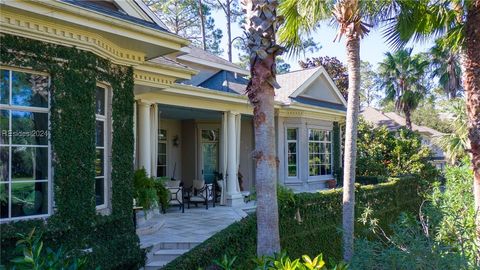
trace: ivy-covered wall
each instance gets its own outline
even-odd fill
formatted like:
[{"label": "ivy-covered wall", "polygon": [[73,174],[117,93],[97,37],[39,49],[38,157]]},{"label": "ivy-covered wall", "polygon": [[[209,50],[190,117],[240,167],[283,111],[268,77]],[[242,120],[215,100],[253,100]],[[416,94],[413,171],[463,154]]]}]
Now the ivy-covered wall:
[{"label": "ivy-covered wall", "polygon": [[[25,233],[35,227],[44,234],[45,244],[55,249],[61,245],[68,250],[92,249],[88,256],[91,266],[99,266],[103,269],[136,269],[143,263],[145,255],[139,246],[139,240],[134,230],[131,210],[133,187],[133,105],[134,101],[133,84],[133,68],[116,65],[91,53],[74,48],[56,45],[10,35],[2,35],[0,43],[0,61],[2,65],[25,68],[48,73],[51,78],[50,96],[52,105],[50,110],[53,175],[55,210],[53,215],[44,221],[38,219],[1,224],[1,263],[5,265],[12,257],[17,233]],[[112,91],[112,120],[111,189],[111,214],[107,216],[96,214],[94,185],[95,177],[95,91],[97,82],[108,83]]]}]

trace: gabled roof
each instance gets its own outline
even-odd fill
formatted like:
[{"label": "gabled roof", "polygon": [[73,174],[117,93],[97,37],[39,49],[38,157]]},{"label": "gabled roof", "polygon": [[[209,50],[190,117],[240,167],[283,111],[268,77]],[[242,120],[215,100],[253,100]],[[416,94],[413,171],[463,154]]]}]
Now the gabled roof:
[{"label": "gabled roof", "polygon": [[131,16],[121,9],[116,10],[112,8],[110,8],[106,5],[101,5],[100,2],[94,1],[89,1],[67,0],[60,0],[66,3],[72,4],[77,6],[83,8],[96,12],[101,13],[104,15],[114,17],[120,19],[150,28],[166,32],[170,32],[167,29],[159,25],[158,23]]},{"label": "gabled roof", "polygon": [[[277,75],[277,81],[281,88],[275,90],[276,93],[275,100],[283,103],[288,104],[301,96],[315,80],[322,76],[326,79],[328,84],[333,90],[334,94],[338,99],[343,107],[347,106],[344,98],[324,68],[322,66],[306,69],[305,69]],[[302,100],[306,98],[303,96]],[[313,100],[317,101],[316,99]]]},{"label": "gabled roof", "polygon": [[[361,113],[361,117],[362,115],[366,121],[371,123],[376,126],[385,126],[388,130],[393,131],[405,126],[406,122],[405,118],[394,112],[389,112],[385,113],[381,111],[371,107],[365,107]],[[443,133],[428,127],[412,124],[412,128],[414,131],[434,137],[443,135]]]},{"label": "gabled roof", "polygon": [[220,69],[221,70],[225,70],[235,72],[245,76],[250,74],[249,71],[220,57],[204,50],[193,46],[190,46],[181,50],[184,50],[184,54],[176,57],[180,61],[184,61],[206,66]]}]

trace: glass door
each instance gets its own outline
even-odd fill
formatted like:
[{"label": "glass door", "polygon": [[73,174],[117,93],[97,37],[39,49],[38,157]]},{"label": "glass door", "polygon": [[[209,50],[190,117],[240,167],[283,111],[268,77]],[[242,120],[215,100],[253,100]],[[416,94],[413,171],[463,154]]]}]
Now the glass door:
[{"label": "glass door", "polygon": [[200,157],[201,163],[200,161],[201,174],[206,183],[212,183],[215,179],[215,175],[218,171],[219,159],[219,129],[201,129],[200,132],[200,147],[201,153]]}]

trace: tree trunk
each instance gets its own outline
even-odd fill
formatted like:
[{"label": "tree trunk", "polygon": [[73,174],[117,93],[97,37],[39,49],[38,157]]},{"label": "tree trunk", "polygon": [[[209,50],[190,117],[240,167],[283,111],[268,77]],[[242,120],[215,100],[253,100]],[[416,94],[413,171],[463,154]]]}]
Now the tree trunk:
[{"label": "tree trunk", "polygon": [[255,147],[254,158],[256,162],[257,220],[257,256],[270,255],[280,252],[279,219],[276,187],[277,181],[276,169],[277,163],[275,148],[274,113],[274,85],[277,86],[275,79],[275,57],[280,51],[276,44],[275,37],[277,21],[276,12],[277,2],[269,0],[247,0],[243,2],[246,12],[246,23],[245,28],[248,38],[248,46],[250,50],[250,66],[251,78],[246,90],[248,97],[254,108],[254,119]]},{"label": "tree trunk", "polygon": [[207,50],[206,38],[205,23],[205,19],[203,13],[203,8],[202,1],[200,0],[198,0],[198,6],[199,4],[198,10],[201,23],[202,44],[202,46],[203,50]]},{"label": "tree trunk", "polygon": [[360,94],[360,39],[350,34],[347,36],[346,47],[349,85],[348,83],[348,99],[345,138],[344,174],[343,201],[343,219],[342,223],[343,233],[343,257],[345,261],[349,262],[353,256],[354,250],[354,227],[355,215],[354,211],[355,205],[355,184],[356,162],[357,125],[358,121]]},{"label": "tree trunk", "polygon": [[[464,67],[464,87],[466,95],[466,102],[468,121],[468,137],[470,141],[470,148],[472,160],[472,165],[474,176],[473,189],[475,202],[476,216],[477,240],[480,244],[480,54],[479,50],[480,46],[480,0],[476,0],[468,7],[465,26],[466,26],[465,54],[463,63]],[[480,258],[480,249],[477,252],[477,258]]]},{"label": "tree trunk", "polygon": [[405,118],[406,122],[406,128],[410,130],[412,130],[411,113],[409,109],[404,109]]},{"label": "tree trunk", "polygon": [[231,21],[232,17],[231,12],[231,6],[232,2],[231,0],[227,0],[226,3],[226,9],[227,27],[227,50],[228,58],[229,62],[232,62],[232,46],[231,27]]}]

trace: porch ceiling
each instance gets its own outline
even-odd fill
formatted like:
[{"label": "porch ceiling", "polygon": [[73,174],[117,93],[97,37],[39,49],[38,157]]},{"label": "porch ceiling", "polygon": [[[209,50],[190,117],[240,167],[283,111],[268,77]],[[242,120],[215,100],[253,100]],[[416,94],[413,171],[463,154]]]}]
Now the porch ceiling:
[{"label": "porch ceiling", "polygon": [[193,108],[176,106],[159,104],[158,107],[161,113],[160,117],[165,119],[184,120],[192,119],[201,120],[220,120],[222,116],[222,112],[210,110],[206,110]]}]

